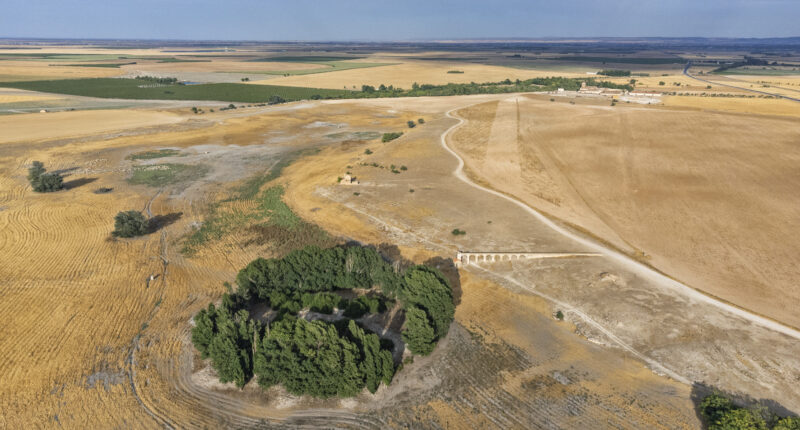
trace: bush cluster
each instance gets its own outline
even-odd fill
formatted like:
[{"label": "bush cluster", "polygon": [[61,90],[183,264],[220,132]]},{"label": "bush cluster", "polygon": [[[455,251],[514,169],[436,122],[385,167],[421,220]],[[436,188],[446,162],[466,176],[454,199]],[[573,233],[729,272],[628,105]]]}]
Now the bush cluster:
[{"label": "bush cluster", "polygon": [[386,143],[387,142],[391,141],[400,137],[403,135],[403,132],[391,132],[387,133],[384,133],[382,137],[382,142]]},{"label": "bush cluster", "polygon": [[[373,393],[382,381],[388,385],[395,371],[391,353],[391,342],[383,342],[378,336],[363,329],[352,319],[385,311],[393,300],[399,300],[407,316],[403,337],[412,353],[427,355],[433,350],[437,341],[446,335],[454,315],[452,292],[448,282],[438,270],[425,266],[415,266],[399,273],[373,249],[359,246],[322,249],[312,246],[291,252],[281,259],[255,259],[238,273],[236,293],[223,295],[221,306],[210,305],[195,316],[191,339],[204,358],[210,358],[222,382],[234,382],[242,388],[254,374],[264,389],[279,383],[294,394],[308,394],[320,397],[353,396],[366,386]],[[255,302],[265,302],[278,313],[276,319],[265,325],[251,319],[245,308]],[[331,314],[336,309],[342,309],[346,318],[333,323],[318,320],[310,322],[295,316],[302,309]],[[354,288],[373,290],[350,301],[343,298],[335,292]]]},{"label": "bush cluster", "polygon": [[148,232],[149,223],[148,221],[141,212],[134,210],[119,212],[115,217],[115,230],[111,232],[113,236],[127,238],[144,235]]},{"label": "bush cluster", "polygon": [[764,408],[745,408],[737,406],[728,398],[718,393],[714,393],[704,398],[700,405],[700,412],[707,422],[708,430],[800,430],[800,418],[794,417],[778,417]]},{"label": "bush cluster", "polygon": [[63,177],[57,173],[47,173],[42,162],[34,161],[28,172],[28,179],[32,187],[35,192],[52,192],[60,190],[64,188],[63,181]]}]

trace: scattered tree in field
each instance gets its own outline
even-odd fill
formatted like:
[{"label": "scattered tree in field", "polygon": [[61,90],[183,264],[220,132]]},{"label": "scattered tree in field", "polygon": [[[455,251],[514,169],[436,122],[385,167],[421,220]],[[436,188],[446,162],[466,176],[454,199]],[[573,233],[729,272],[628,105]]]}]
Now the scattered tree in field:
[{"label": "scattered tree in field", "polygon": [[451,234],[455,236],[464,235],[466,235],[466,231],[461,230],[457,228],[451,231]]},{"label": "scattered tree in field", "polygon": [[241,81],[244,82],[249,82],[250,80],[250,78],[248,77],[245,77],[241,78]]},{"label": "scattered tree in field", "polygon": [[420,118],[417,120],[418,124],[424,124],[425,122],[426,121],[422,118]]},{"label": "scattered tree in field", "polygon": [[60,190],[64,188],[63,183],[63,177],[57,173],[47,173],[42,162],[34,161],[28,172],[28,179],[32,187],[35,192],[52,192]]},{"label": "scattered tree in field", "polygon": [[409,120],[408,122],[407,120],[407,124],[409,128],[414,128],[416,125],[414,121],[413,120]]},{"label": "scattered tree in field", "polygon": [[120,212],[115,216],[115,229],[112,233],[113,236],[118,237],[123,237],[127,238],[146,234],[148,230],[148,222],[142,213],[131,209],[130,211]]},{"label": "scattered tree in field", "polygon": [[558,310],[555,315],[556,319],[559,319],[557,320],[562,321],[564,319],[564,315],[562,311],[560,310]]},{"label": "scattered tree in field", "polygon": [[659,81],[658,85],[660,86],[664,86],[665,84],[665,82],[663,81]]},{"label": "scattered tree in field", "polygon": [[371,149],[366,149],[364,153],[367,155],[369,155],[373,154],[373,151],[369,150]]},{"label": "scattered tree in field", "polygon": [[387,142],[391,141],[398,138],[402,136],[404,134],[401,132],[390,132],[388,133],[384,133],[382,137],[382,142],[386,143]]}]

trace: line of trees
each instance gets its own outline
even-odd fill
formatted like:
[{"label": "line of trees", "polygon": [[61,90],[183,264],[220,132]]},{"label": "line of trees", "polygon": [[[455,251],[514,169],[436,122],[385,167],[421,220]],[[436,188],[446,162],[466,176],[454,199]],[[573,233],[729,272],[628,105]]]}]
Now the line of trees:
[{"label": "line of trees", "polygon": [[28,179],[32,187],[35,192],[52,192],[60,190],[64,188],[63,181],[63,177],[57,173],[47,173],[42,162],[38,161],[34,161],[28,171]]},{"label": "line of trees", "polygon": [[615,77],[626,77],[631,75],[631,71],[630,70],[608,69],[604,69],[596,73],[599,75]]},{"label": "line of trees", "polygon": [[[202,357],[210,359],[222,382],[233,382],[242,388],[254,375],[264,389],[280,383],[293,394],[307,394],[319,397],[346,397],[355,395],[365,387],[374,393],[382,382],[388,385],[396,371],[391,352],[393,344],[362,328],[353,318],[384,311],[392,301],[399,301],[406,315],[406,322],[402,336],[408,347],[415,354],[426,355],[432,352],[438,340],[446,335],[454,315],[452,291],[447,279],[435,269],[425,266],[415,266],[399,272],[373,249],[359,246],[323,249],[313,246],[291,252],[281,259],[256,259],[240,271],[236,279],[236,293],[224,294],[220,306],[210,305],[195,316],[192,340]],[[246,308],[256,302],[264,302],[279,314],[274,320],[263,325],[249,317]],[[296,317],[301,308],[328,314],[342,308],[345,318],[333,323],[319,320],[310,322]],[[371,293],[349,300],[341,299],[336,290],[368,289]]]},{"label": "line of trees", "polygon": [[362,86],[362,91],[354,91],[349,94],[340,96],[343,98],[371,98],[394,97],[441,96],[479,94],[489,94],[538,91],[551,91],[561,88],[569,90],[576,90],[580,88],[581,82],[585,81],[589,85],[607,88],[616,88],[630,91],[634,88],[629,84],[617,84],[610,82],[590,79],[555,77],[543,77],[524,80],[512,81],[508,79],[499,82],[469,83],[451,83],[439,85],[413,83],[411,90],[405,90],[401,88],[381,86],[377,89],[372,86],[366,85]]}]

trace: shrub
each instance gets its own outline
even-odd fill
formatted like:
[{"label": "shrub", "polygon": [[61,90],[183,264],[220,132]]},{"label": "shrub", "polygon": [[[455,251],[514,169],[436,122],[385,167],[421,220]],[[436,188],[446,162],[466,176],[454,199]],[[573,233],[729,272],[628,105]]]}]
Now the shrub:
[{"label": "shrub", "polygon": [[269,106],[270,105],[285,103],[286,101],[283,97],[276,95],[272,95],[274,96],[269,97],[268,102]]},{"label": "shrub", "polygon": [[391,132],[387,133],[384,133],[382,137],[382,142],[386,143],[387,142],[394,140],[402,136],[404,134],[401,132]]},{"label": "shrub", "polygon": [[461,230],[457,228],[451,231],[451,234],[455,236],[464,235],[466,235],[466,231]]},{"label": "shrub", "polygon": [[132,237],[146,234],[148,230],[148,222],[142,214],[139,211],[131,210],[130,211],[120,212],[115,216],[115,229],[112,233],[113,236],[118,237]]},{"label": "shrub", "polygon": [[52,192],[60,190],[64,188],[63,183],[63,177],[57,173],[46,173],[43,163],[35,160],[29,170],[28,179],[32,187],[35,192]]},{"label": "shrub", "polygon": [[409,128],[414,128],[416,125],[414,121],[413,120],[409,120],[408,122],[407,120],[407,124]]},{"label": "shrub", "polygon": [[416,121],[420,124],[424,124],[425,122],[426,121],[422,118],[420,118]]},{"label": "shrub", "polygon": [[562,311],[560,310],[558,310],[555,315],[556,319],[560,320],[558,321],[563,321],[564,317],[564,315]]},{"label": "shrub", "polygon": [[665,84],[665,82],[663,81],[659,81],[658,85],[660,86],[664,86]]},{"label": "shrub", "polygon": [[367,149],[363,152],[367,155],[369,155],[373,154],[373,151],[369,150],[371,149]]}]

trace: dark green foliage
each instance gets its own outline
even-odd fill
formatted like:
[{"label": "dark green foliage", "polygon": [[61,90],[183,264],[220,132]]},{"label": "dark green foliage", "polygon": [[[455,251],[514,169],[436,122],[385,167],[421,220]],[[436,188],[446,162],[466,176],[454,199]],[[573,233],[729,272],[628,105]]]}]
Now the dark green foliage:
[{"label": "dark green foliage", "polygon": [[252,378],[252,342],[259,329],[256,322],[249,319],[247,310],[240,310],[233,314],[234,300],[227,293],[223,297],[223,303],[219,308],[215,308],[211,303],[207,310],[201,310],[194,318],[195,326],[192,330],[192,341],[201,354],[203,358],[210,357],[214,368],[219,376],[220,382],[234,382],[240,389]]},{"label": "dark green foliage", "polygon": [[367,334],[351,320],[341,331],[333,324],[322,321],[308,321],[288,316],[273,323],[260,342],[256,350],[254,371],[261,386],[267,388],[280,383],[290,392],[297,395],[308,394],[319,397],[349,397],[358,394],[365,385],[373,393],[381,382],[389,383],[395,371],[390,352],[380,348],[379,338],[374,334]]},{"label": "dark green foliage", "polygon": [[366,314],[376,314],[385,311],[387,307],[384,301],[377,297],[361,296],[356,299],[347,301],[343,303],[344,307],[344,316],[351,318],[359,318]]},{"label": "dark green foliage", "polygon": [[407,120],[407,124],[409,128],[414,128],[416,125],[414,121],[413,120],[409,120],[408,122]]},{"label": "dark green foliage", "polygon": [[334,293],[322,292],[314,294],[306,293],[301,296],[301,303],[303,308],[307,308],[311,311],[326,314],[332,314],[335,307],[340,309],[343,305],[343,299]]},{"label": "dark green foliage", "polygon": [[43,163],[35,160],[29,170],[28,179],[32,187],[35,192],[52,192],[60,190],[64,188],[63,183],[63,177],[57,173],[46,173]]},{"label": "dark green foliage", "polygon": [[455,236],[464,235],[466,235],[466,231],[461,230],[457,228],[451,231],[451,234]]},{"label": "dark green foliage", "polygon": [[762,407],[746,408],[735,405],[730,399],[718,393],[714,393],[705,397],[701,402],[699,406],[700,413],[706,421],[708,430],[800,430],[800,418],[792,417],[781,418],[772,414]]},{"label": "dark green foliage", "polygon": [[[358,326],[353,318],[386,311],[389,297],[398,297],[406,310],[407,320],[403,337],[413,353],[429,355],[439,339],[446,335],[454,314],[452,294],[448,281],[435,269],[418,265],[398,274],[374,249],[358,246],[323,249],[311,246],[290,253],[280,259],[256,259],[238,273],[236,294],[223,296],[222,303],[217,309],[212,305],[195,315],[191,339],[204,358],[209,357],[223,382],[232,380],[242,387],[254,373],[263,388],[281,383],[290,393],[323,397],[356,395],[365,387],[374,393],[382,382],[389,384],[396,370],[389,346],[382,344],[380,338]],[[280,312],[275,321],[261,330],[242,309],[245,304],[257,300],[266,301],[270,307]],[[344,309],[345,320],[332,323],[299,319],[294,316],[302,308],[330,315],[336,308]],[[379,290],[345,301],[333,291],[356,288],[370,289],[377,286]],[[258,339],[255,351],[252,341]]]},{"label": "dark green foliage", "polygon": [[407,307],[411,305],[425,311],[435,330],[435,335],[437,339],[444,337],[448,331],[450,323],[453,319],[455,310],[452,295],[452,290],[446,278],[436,269],[425,266],[415,266],[406,271],[401,289],[397,294]]},{"label": "dark green foliage", "polygon": [[425,122],[426,121],[422,118],[420,118],[416,121],[420,124],[424,124]]},{"label": "dark green foliage", "polygon": [[406,328],[402,336],[408,347],[413,353],[421,355],[427,355],[431,353],[435,346],[435,332],[428,319],[425,311],[414,306],[406,308]]},{"label": "dark green foliage", "polygon": [[351,91],[263,85],[253,85],[238,83],[224,83],[189,85],[179,85],[154,81],[143,81],[142,77],[138,79],[110,78],[96,78],[17,82],[3,82],[3,87],[9,87],[54,93],[105,98],[139,99],[228,101],[250,103],[268,102],[274,95],[290,101],[307,99],[316,94],[326,98],[345,98]]},{"label": "dark green foliage", "polygon": [[364,153],[367,155],[370,155],[374,152],[369,149],[366,149]]},{"label": "dark green foliage", "polygon": [[562,321],[564,319],[564,315],[562,311],[560,310],[558,310],[555,315],[556,319],[559,319],[557,320]]},{"label": "dark green foliage", "polygon": [[115,229],[112,233],[113,236],[126,238],[143,235],[148,232],[148,221],[140,211],[131,210],[130,211],[120,212],[115,216]]},{"label": "dark green foliage", "polygon": [[606,69],[599,71],[597,74],[599,75],[617,77],[623,77],[630,76],[631,74],[630,70],[607,69]]},{"label": "dark green foliage", "polygon": [[800,418],[796,417],[788,417],[779,420],[773,428],[773,430],[800,430]]},{"label": "dark green foliage", "polygon": [[401,132],[390,132],[388,133],[384,133],[382,137],[382,142],[388,142],[398,138],[402,136],[404,134]]}]

